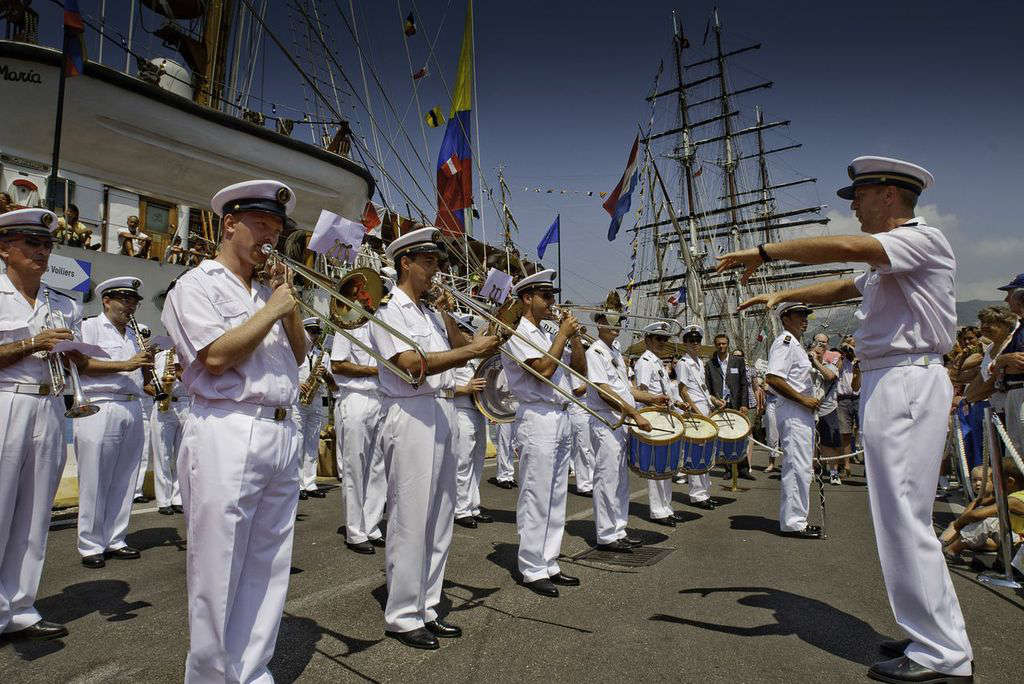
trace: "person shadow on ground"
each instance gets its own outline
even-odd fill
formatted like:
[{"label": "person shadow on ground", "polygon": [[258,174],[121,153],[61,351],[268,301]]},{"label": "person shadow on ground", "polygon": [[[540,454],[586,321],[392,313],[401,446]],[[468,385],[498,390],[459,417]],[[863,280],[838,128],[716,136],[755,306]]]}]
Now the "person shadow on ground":
[{"label": "person shadow on ground", "polygon": [[679,594],[699,594],[703,598],[719,593],[744,593],[737,601],[740,605],[772,610],[775,622],[752,627],[746,627],[707,622],[663,614],[654,614],[649,620],[690,626],[736,636],[750,637],[795,635],[805,642],[831,654],[862,665],[869,665],[878,660],[876,645],[889,638],[879,633],[866,622],[850,614],[837,609],[824,602],[797,594],[767,587],[719,587],[715,588],[696,588],[681,590]]},{"label": "person shadow on ground", "polygon": [[[71,634],[70,638],[74,638],[75,627],[72,623],[94,612],[98,613],[110,622],[130,620],[138,616],[135,611],[153,606],[145,601],[129,602],[125,600],[131,589],[129,584],[121,580],[103,579],[72,584],[64,588],[61,593],[38,599],[34,606],[46,620],[68,625]],[[39,642],[24,641],[10,643],[21,659],[30,661],[62,650],[65,645],[63,639]]]},{"label": "person shadow on ground", "polygon": [[127,534],[124,541],[128,546],[136,548],[141,552],[160,547],[174,546],[179,551],[185,551],[187,547],[186,542],[175,527],[154,527],[134,531]]},{"label": "person shadow on ground", "polygon": [[[357,678],[366,680],[367,676],[342,661],[344,659],[366,650],[384,640],[382,639],[366,640],[348,636],[324,626],[310,618],[296,616],[285,613],[282,618],[277,638],[274,655],[268,666],[276,682],[292,682],[297,680],[304,672],[316,652],[347,671],[337,678],[343,680]],[[344,645],[344,650],[338,653],[335,643],[324,644],[320,643],[324,635]]]}]

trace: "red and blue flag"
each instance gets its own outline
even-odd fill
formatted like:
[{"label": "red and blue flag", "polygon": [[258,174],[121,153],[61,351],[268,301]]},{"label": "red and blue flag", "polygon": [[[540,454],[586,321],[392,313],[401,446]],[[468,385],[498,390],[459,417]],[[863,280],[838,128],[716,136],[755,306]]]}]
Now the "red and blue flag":
[{"label": "red and blue flag", "polygon": [[473,205],[472,172],[472,156],[470,139],[471,121],[472,65],[472,0],[468,4],[466,19],[450,114],[439,152],[436,172],[437,188],[437,217],[435,223],[446,235],[459,236],[465,232],[465,209]]},{"label": "red and blue flag", "polygon": [[618,183],[603,204],[604,209],[611,215],[612,219],[608,231],[608,240],[613,242],[619,230],[622,218],[629,211],[631,204],[631,195],[638,181],[637,156],[639,135],[634,140],[625,171]]},{"label": "red and blue flag", "polygon": [[84,40],[84,23],[79,8],[78,0],[64,0],[64,44],[63,48],[65,74],[69,77],[80,75],[84,72],[84,63],[86,58]]}]

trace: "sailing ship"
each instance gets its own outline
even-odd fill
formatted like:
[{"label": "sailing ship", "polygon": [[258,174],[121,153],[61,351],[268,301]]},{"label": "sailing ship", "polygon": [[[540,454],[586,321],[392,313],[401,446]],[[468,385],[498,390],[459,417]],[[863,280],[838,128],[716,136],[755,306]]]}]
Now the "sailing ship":
[{"label": "sailing ship", "polygon": [[[695,49],[687,38],[679,15],[673,12],[672,63],[668,70],[660,65],[647,101],[652,111],[639,136],[643,151],[639,208],[633,228],[633,256],[627,280],[622,286],[632,312],[673,318],[702,325],[709,336],[720,331],[730,335],[734,348],[742,349],[749,358],[763,358],[780,329],[777,319],[768,312],[736,313],[737,304],[754,295],[807,284],[819,278],[839,278],[854,272],[843,267],[817,268],[769,262],[746,284],[740,284],[738,271],[715,275],[715,257],[730,251],[824,231],[829,223],[824,204],[784,206],[777,192],[815,184],[814,177],[780,177],[771,161],[777,156],[800,148],[800,143],[771,144],[768,135],[791,124],[789,120],[768,120],[760,105],[745,113],[738,102],[774,85],[770,80],[732,85],[729,72],[730,61],[760,50],[760,43],[723,50],[723,30],[716,8],[708,19],[703,43],[711,42],[711,54],[692,58]],[[675,115],[673,126],[654,131],[654,123],[665,106]],[[827,307],[819,324],[825,328],[836,307]],[[677,193],[668,184],[678,175]],[[661,85],[667,70],[673,83]],[[853,301],[835,306],[848,308]]]}]

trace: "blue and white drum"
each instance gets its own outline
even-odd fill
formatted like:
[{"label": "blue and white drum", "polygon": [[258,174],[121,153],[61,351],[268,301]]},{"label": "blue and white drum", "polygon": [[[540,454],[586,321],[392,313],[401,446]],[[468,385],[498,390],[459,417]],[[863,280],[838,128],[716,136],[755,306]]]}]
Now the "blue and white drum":
[{"label": "blue and white drum", "polygon": [[751,426],[748,420],[740,412],[730,409],[723,409],[709,416],[717,426],[718,431],[715,443],[715,456],[717,464],[729,464],[738,463],[746,457],[748,440],[751,432]]},{"label": "blue and white drum", "polygon": [[681,456],[681,439],[683,434],[684,416],[670,410],[654,407],[647,407],[639,410],[641,414],[648,420],[655,429],[649,432],[644,432],[634,427],[630,427],[627,442],[628,467],[639,477],[658,480],[671,478],[678,469]]},{"label": "blue and white drum", "polygon": [[716,424],[707,418],[696,414],[688,414],[683,417],[682,457],[682,466],[681,471],[687,474],[697,475],[709,472],[715,463],[715,442],[718,432]]}]

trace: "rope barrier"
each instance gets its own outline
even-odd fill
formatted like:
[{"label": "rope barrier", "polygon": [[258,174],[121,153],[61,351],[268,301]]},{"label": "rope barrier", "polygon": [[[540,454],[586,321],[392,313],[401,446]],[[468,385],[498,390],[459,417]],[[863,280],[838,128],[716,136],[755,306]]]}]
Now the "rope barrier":
[{"label": "rope barrier", "polygon": [[1020,472],[1024,474],[1024,463],[1021,458],[1014,445],[1011,438],[1006,430],[997,414],[992,411],[992,422],[997,432],[1006,449],[1006,451],[1011,457]]},{"label": "rope barrier", "polygon": [[[814,461],[823,462],[841,460],[861,455],[865,452],[861,449],[856,451],[841,455],[832,457],[823,457],[815,458]],[[782,455],[783,451],[779,448],[774,448],[759,441],[752,437],[749,437],[750,441],[760,446],[776,455]]]},{"label": "rope barrier", "polygon": [[956,447],[956,454],[959,465],[961,485],[968,500],[973,500],[975,496],[970,478],[970,473],[967,464],[963,435],[960,425],[958,412],[951,416],[951,430],[954,434],[954,440]]}]

